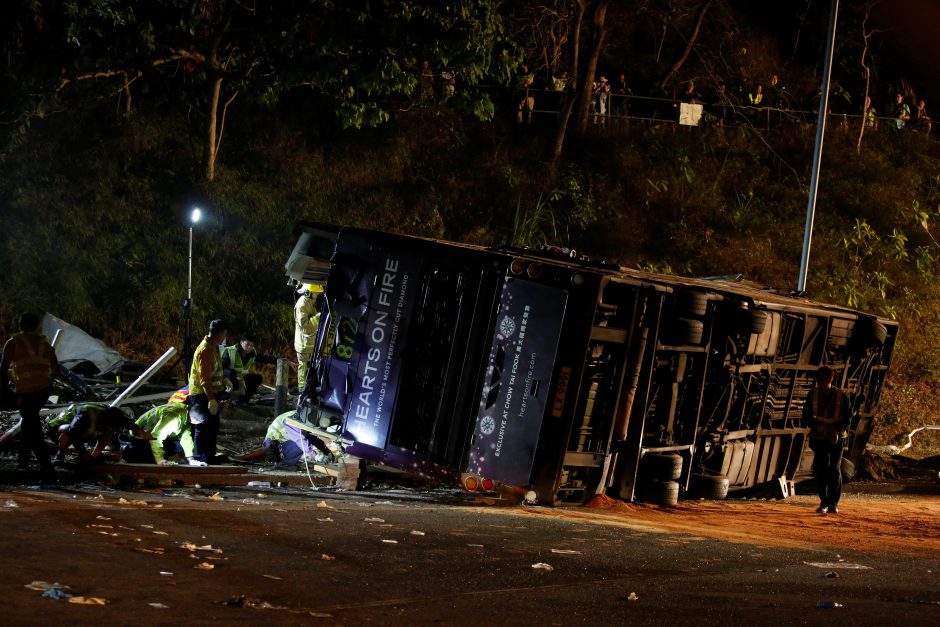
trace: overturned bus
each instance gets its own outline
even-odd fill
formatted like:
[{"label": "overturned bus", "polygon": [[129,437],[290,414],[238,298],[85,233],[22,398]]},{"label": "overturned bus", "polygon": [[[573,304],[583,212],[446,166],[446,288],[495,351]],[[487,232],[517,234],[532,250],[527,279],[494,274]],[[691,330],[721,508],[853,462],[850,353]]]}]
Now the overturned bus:
[{"label": "overturned bus", "polygon": [[659,275],[579,258],[565,249],[488,248],[352,228],[303,223],[285,270],[294,281],[325,285],[321,323],[307,387],[300,397],[301,413],[311,425],[343,433],[348,453],[369,461],[486,490],[501,486],[527,491],[542,503],[583,502],[600,493],[628,501],[639,499],[665,502],[687,492],[716,497],[771,481],[808,477],[813,459],[801,414],[818,366],[827,365],[837,371],[836,383],[851,395],[853,412],[846,458],[856,460],[868,442],[899,329],[895,322],[853,310],[785,295],[730,277],[696,279]]}]

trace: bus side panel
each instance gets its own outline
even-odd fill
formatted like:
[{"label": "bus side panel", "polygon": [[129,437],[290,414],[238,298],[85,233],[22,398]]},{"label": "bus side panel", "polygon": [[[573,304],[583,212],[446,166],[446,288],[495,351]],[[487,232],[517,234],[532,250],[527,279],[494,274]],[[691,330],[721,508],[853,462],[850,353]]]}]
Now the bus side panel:
[{"label": "bus side panel", "polygon": [[542,423],[548,401],[549,389],[568,295],[565,290],[507,277],[504,282],[496,318],[496,330],[491,344],[481,401],[466,471],[516,486],[528,485]]}]

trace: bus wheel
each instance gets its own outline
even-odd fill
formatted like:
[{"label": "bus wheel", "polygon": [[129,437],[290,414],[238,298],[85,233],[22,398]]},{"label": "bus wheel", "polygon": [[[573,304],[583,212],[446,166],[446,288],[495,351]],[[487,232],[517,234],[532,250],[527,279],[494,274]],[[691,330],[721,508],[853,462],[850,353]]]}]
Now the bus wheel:
[{"label": "bus wheel", "polygon": [[681,475],[682,465],[682,459],[680,455],[665,453],[647,453],[642,458],[643,469],[642,474],[651,479],[662,481],[674,481],[679,479]]},{"label": "bus wheel", "polygon": [[692,474],[692,486],[693,492],[697,497],[709,500],[723,500],[727,498],[729,489],[729,478],[722,476],[716,476],[701,474]]},{"label": "bus wheel", "polygon": [[672,506],[678,502],[679,486],[678,482],[674,481],[665,481],[651,480],[645,484],[643,491],[643,500],[652,504]]}]

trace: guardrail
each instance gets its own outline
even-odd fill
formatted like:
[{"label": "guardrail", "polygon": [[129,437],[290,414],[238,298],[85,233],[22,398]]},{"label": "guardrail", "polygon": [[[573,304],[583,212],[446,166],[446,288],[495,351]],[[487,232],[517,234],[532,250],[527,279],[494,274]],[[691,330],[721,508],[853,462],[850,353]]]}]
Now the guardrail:
[{"label": "guardrail", "polygon": [[[815,124],[817,111],[769,106],[738,105],[730,103],[707,103],[699,101],[684,103],[678,100],[649,96],[616,94],[607,94],[603,107],[597,97],[592,103],[590,116],[594,126],[612,126],[633,121],[654,124],[681,124],[682,104],[701,105],[701,115],[695,123],[688,123],[692,119],[686,119],[683,125],[694,126],[736,126],[749,125],[769,131],[778,126],[794,124]],[[514,107],[524,109],[528,102],[532,102],[531,114],[543,119],[550,116],[559,117],[566,101],[574,92],[530,89],[515,92]],[[837,113],[830,111],[828,115],[829,125],[857,129],[863,115],[850,113]],[[921,122],[913,120],[907,120],[903,129],[929,134],[932,126],[931,121]],[[869,127],[870,131],[884,129],[897,130],[895,117],[876,116],[876,127]]]}]

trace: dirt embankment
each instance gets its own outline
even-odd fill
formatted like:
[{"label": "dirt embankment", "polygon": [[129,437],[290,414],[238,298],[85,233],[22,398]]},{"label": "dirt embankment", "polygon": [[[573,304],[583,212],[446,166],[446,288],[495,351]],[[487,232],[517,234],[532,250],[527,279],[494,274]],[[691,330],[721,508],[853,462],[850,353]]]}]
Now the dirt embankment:
[{"label": "dirt embankment", "polygon": [[759,545],[811,548],[827,547],[921,554],[925,551],[940,551],[940,492],[927,495],[849,495],[844,497],[838,514],[821,515],[814,512],[818,502],[814,496],[797,496],[784,501],[684,501],[673,507],[626,503],[603,497],[597,498],[587,506],[576,508],[530,508],[519,510],[497,510],[525,516],[554,516],[599,524],[617,525],[644,531],[677,533]]}]

